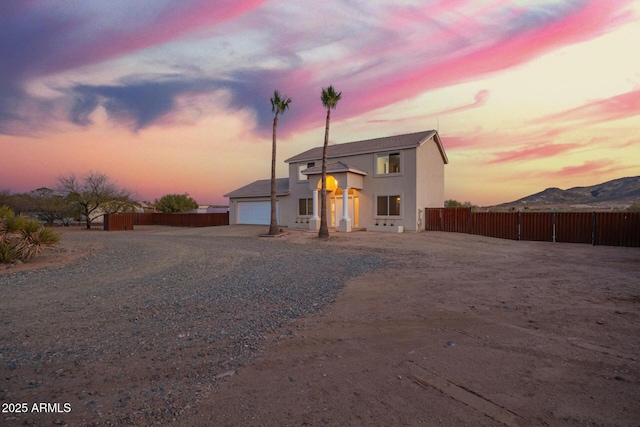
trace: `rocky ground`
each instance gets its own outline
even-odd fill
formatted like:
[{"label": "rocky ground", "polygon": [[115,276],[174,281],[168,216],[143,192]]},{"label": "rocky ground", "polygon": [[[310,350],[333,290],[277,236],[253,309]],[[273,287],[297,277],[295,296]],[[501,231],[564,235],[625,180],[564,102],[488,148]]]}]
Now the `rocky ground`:
[{"label": "rocky ground", "polygon": [[256,425],[637,425],[640,418],[640,249],[500,240],[471,235],[438,233],[403,234],[369,233],[334,234],[327,242],[299,230],[278,238],[259,238],[262,228],[233,226],[200,229],[138,228],[134,232],[66,231],[60,250],[50,250],[32,263],[0,271],[0,396],[2,425]]}]

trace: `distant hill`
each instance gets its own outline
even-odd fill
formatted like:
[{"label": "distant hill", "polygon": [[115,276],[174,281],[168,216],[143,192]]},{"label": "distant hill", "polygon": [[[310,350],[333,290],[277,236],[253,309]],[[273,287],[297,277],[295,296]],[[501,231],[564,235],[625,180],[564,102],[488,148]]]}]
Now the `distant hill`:
[{"label": "distant hill", "polygon": [[640,176],[622,178],[587,187],[576,187],[565,190],[558,188],[548,188],[541,192],[519,199],[515,201],[494,206],[491,208],[506,208],[510,209],[517,208],[542,209],[575,209],[579,210],[594,209],[623,209],[634,203],[640,203]]}]

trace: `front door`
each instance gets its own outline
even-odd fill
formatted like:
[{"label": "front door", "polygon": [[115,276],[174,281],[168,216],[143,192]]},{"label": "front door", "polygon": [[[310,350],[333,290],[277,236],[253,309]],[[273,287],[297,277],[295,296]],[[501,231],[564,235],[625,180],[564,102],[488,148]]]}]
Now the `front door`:
[{"label": "front door", "polygon": [[[329,227],[338,227],[343,211],[343,196],[338,196],[336,197],[331,197],[330,205],[329,222]],[[359,198],[357,197],[349,196],[348,200],[349,206],[349,216],[352,221],[352,227],[359,227]]]}]

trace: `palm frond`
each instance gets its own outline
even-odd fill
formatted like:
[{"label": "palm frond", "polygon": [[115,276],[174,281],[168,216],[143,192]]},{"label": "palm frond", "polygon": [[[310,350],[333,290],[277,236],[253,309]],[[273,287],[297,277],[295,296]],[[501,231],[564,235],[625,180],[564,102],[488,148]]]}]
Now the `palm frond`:
[{"label": "palm frond", "polygon": [[274,112],[278,115],[284,113],[288,109],[292,99],[285,96],[281,97],[279,91],[275,90],[274,95],[270,100],[272,107],[272,112]]},{"label": "palm frond", "polygon": [[322,88],[321,100],[324,106],[329,109],[335,109],[339,100],[341,99],[342,92],[336,93],[332,85],[326,88]]}]

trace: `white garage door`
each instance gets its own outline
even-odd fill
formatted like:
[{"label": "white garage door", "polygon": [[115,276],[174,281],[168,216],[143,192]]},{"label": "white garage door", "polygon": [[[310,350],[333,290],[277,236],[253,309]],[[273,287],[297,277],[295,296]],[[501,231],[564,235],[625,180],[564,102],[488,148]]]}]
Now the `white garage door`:
[{"label": "white garage door", "polygon": [[[270,225],[270,218],[271,206],[270,201],[258,201],[254,202],[238,202],[238,224],[251,224]],[[279,222],[279,202],[276,202],[276,216]]]}]

